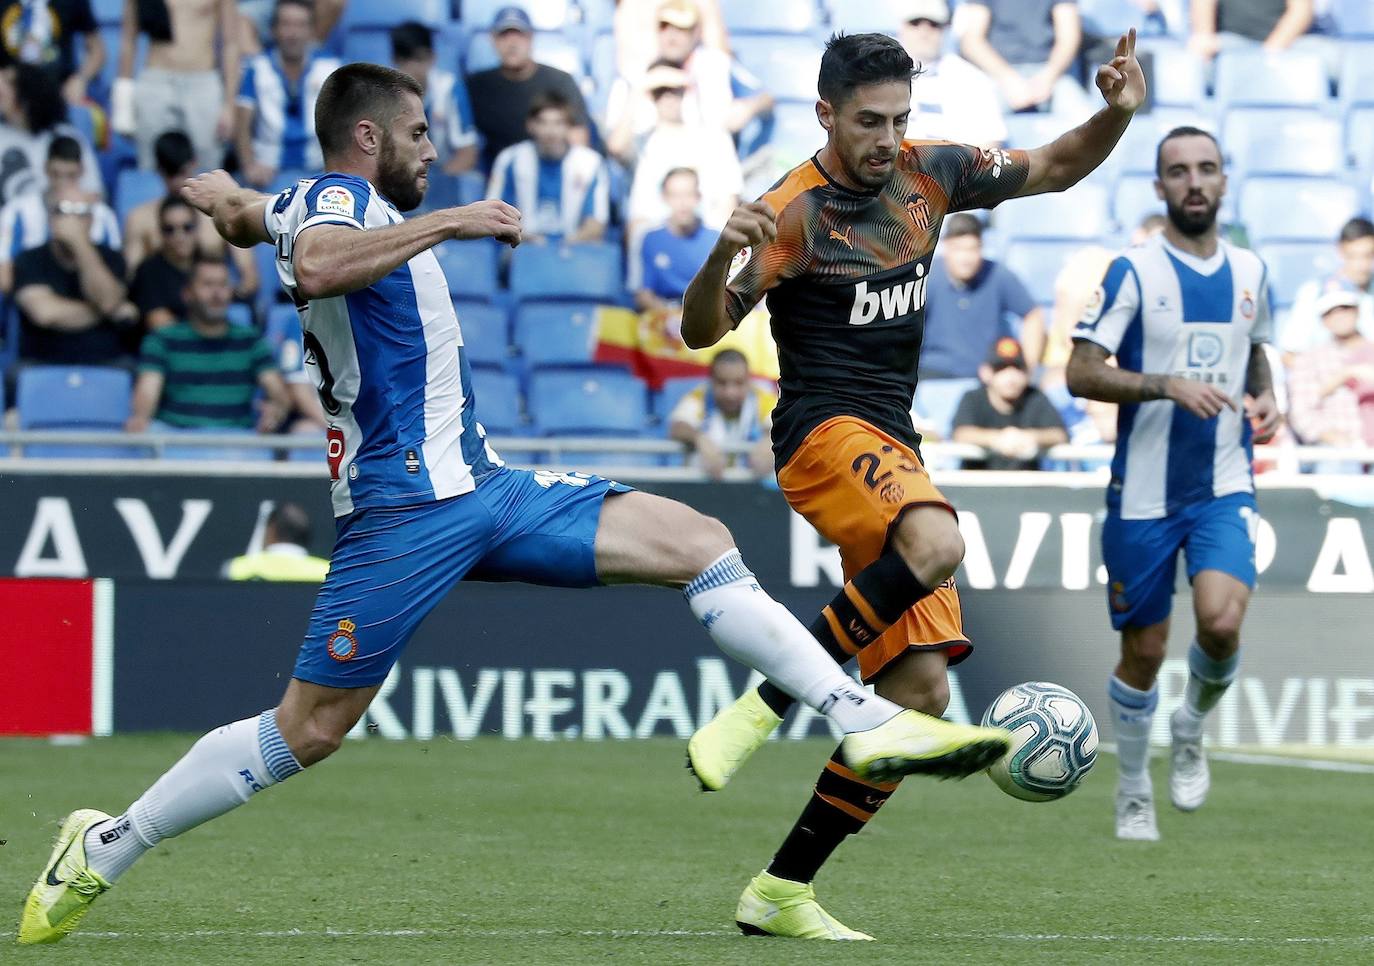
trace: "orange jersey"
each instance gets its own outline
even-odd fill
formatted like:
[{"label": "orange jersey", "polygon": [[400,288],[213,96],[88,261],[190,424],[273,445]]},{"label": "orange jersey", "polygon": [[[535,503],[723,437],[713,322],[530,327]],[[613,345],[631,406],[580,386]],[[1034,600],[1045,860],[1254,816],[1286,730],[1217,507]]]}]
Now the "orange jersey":
[{"label": "orange jersey", "polygon": [[1016,194],[1026,182],[1029,161],[1026,152],[978,148],[944,142],[904,141],[898,153],[892,178],[884,188],[860,193],[836,184],[815,156],[791,171],[763,196],[777,214],[777,239],[738,254],[727,284],[727,310],[736,324],[765,296],[779,355],[781,395],[774,417],[773,441],[777,466],[783,466],[813,428],[833,416],[857,416],[913,447],[920,445],[910,419],[923,331],[926,281],[942,221],[950,212],[991,207]]}]

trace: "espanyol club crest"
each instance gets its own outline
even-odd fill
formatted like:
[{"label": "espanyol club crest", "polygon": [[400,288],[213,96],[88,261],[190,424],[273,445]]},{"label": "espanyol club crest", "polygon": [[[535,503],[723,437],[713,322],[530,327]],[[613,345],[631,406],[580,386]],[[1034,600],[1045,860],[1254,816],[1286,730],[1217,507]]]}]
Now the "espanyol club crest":
[{"label": "espanyol club crest", "polygon": [[925,232],[930,230],[930,211],[928,201],[919,193],[913,193],[906,201],[905,208],[915,227],[918,231]]}]

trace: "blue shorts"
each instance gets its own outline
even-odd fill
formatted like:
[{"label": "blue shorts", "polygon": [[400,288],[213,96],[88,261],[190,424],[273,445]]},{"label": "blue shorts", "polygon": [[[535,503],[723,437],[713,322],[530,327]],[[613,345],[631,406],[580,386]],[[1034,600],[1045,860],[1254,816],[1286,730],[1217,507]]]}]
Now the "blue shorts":
[{"label": "blue shorts", "polygon": [[1162,622],[1170,615],[1179,551],[1184,551],[1189,582],[1202,570],[1219,570],[1253,588],[1256,576],[1252,532],[1259,519],[1253,493],[1235,493],[1192,506],[1160,519],[1126,520],[1109,509],[1102,533],[1103,555],[1108,574],[1107,597],[1113,628],[1144,627]]},{"label": "blue shorts", "polygon": [[483,478],[472,493],[423,505],[359,510],[337,520],[337,537],[328,575],[319,593],[293,674],[303,681],[339,688],[363,688],[383,681],[419,623],[461,579],[511,580],[543,585],[579,588],[597,586],[594,545],[602,504],[609,493],[627,492],[632,488],[595,476],[503,468]]}]

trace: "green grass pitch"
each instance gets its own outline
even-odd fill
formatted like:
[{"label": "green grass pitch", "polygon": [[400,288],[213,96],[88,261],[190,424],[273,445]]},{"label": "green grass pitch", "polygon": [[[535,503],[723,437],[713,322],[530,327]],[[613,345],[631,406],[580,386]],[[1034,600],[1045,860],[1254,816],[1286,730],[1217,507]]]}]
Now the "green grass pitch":
[{"label": "green grass pitch", "polygon": [[1118,843],[1110,836],[1114,761],[1106,757],[1082,789],[1058,804],[1025,804],[1006,798],[981,776],[957,784],[911,779],[867,831],[844,846],[817,882],[821,901],[844,922],[878,936],[880,943],[833,945],[741,937],[733,927],[733,905],[746,880],[764,865],[795,816],[831,746],[820,741],[770,744],[723,794],[699,795],[682,769],[682,741],[603,743],[470,742],[351,742],[338,756],[226,817],[159,847],[95,906],[79,933],[55,947],[11,946],[21,900],[45,859],[58,821],[73,806],[121,809],[191,743],[190,736],[124,736],[65,748],[38,741],[0,741],[0,887],[7,919],[0,923],[0,962],[17,964],[420,963],[509,964],[653,963],[919,963],[1269,963],[1374,962],[1374,776],[1215,763],[1212,799],[1198,814],[1182,815],[1168,807],[1163,760],[1154,762],[1162,843]]}]

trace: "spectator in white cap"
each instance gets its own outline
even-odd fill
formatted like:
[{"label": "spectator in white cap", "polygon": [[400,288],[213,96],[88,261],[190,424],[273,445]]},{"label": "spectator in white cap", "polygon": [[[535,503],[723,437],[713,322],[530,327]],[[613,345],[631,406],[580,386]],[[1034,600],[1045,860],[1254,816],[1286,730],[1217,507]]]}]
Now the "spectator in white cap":
[{"label": "spectator in white cap", "polygon": [[908,137],[946,140],[983,147],[1000,145],[1008,137],[996,88],[988,76],[955,53],[945,51],[944,43],[950,20],[948,0],[909,0],[898,35],[907,52],[922,70],[912,87],[912,114],[908,128]]},{"label": "spectator in white cap", "polygon": [[[1331,342],[1300,354],[1293,360],[1288,372],[1289,424],[1301,441],[1313,445],[1346,446],[1374,445],[1374,343],[1358,330],[1359,299],[1357,293],[1336,289],[1322,295],[1315,306],[1322,323],[1331,337]],[[1358,466],[1340,465],[1320,466],[1319,470],[1358,470]]]},{"label": "spectator in white cap", "polygon": [[1291,313],[1278,332],[1278,347],[1287,357],[1310,349],[1326,341],[1328,337],[1316,306],[1323,295],[1336,291],[1350,292],[1358,297],[1359,329],[1368,338],[1374,338],[1374,223],[1363,217],[1353,217],[1343,225],[1336,242],[1337,270],[1328,276],[1309,280],[1297,291]]}]

